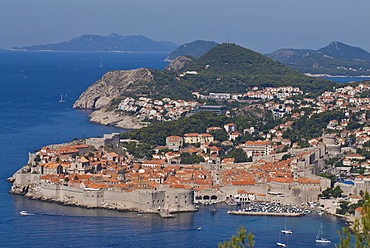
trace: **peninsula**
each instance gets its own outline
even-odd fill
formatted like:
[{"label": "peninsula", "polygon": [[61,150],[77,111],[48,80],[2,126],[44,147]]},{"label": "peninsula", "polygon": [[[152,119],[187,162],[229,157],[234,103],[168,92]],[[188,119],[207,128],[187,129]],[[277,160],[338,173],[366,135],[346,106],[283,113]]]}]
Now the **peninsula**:
[{"label": "peninsula", "polygon": [[[334,87],[336,83],[326,80],[309,77],[299,73],[254,51],[232,44],[222,44],[212,48],[199,58],[183,56],[177,57],[162,71],[147,69],[138,69],[126,71],[114,71],[108,72],[100,79],[90,86],[79,98],[73,106],[74,108],[95,110],[90,116],[92,122],[107,125],[128,129],[136,129],[146,126],[155,120],[166,121],[179,118],[194,110],[185,108],[194,108],[195,104],[199,105],[208,96],[216,94],[226,94],[232,94],[240,100],[248,99],[247,92],[255,87],[266,88],[267,86],[276,87],[292,86],[297,87],[306,92],[316,93]],[[155,109],[150,105],[144,105],[126,109],[121,105],[129,98],[138,101],[140,97],[148,97],[162,102],[162,109]],[[189,105],[178,106],[172,101],[187,101]],[[172,109],[165,108],[167,106]]]}]

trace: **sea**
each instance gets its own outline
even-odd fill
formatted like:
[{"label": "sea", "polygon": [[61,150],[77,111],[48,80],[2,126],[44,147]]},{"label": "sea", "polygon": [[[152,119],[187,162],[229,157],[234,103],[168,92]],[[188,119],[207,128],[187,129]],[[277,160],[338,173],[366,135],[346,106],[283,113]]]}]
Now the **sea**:
[{"label": "sea", "polygon": [[[154,53],[83,53],[61,52],[29,52],[0,50],[0,247],[157,247],[215,247],[235,234],[238,227],[243,226],[255,235],[255,247],[276,247],[276,241],[283,240],[291,247],[333,247],[339,240],[337,232],[345,223],[334,216],[313,213],[302,217],[266,217],[230,215],[226,212],[237,208],[223,204],[211,205],[200,205],[199,212],[189,213],[176,213],[174,218],[166,219],[154,214],[140,214],[133,212],[123,212],[112,210],[79,208],[26,199],[22,196],[9,194],[11,184],[5,180],[27,163],[28,153],[37,150],[46,145],[68,142],[75,138],[99,137],[107,133],[128,131],[121,129],[89,123],[90,112],[72,109],[73,103],[85,89],[100,78],[105,72],[113,70],[126,70],[138,68],[149,68],[161,70],[169,63],[163,61],[168,54]],[[332,240],[332,244],[315,244],[315,238],[322,223],[324,237]],[[294,232],[290,235],[280,235],[284,224]],[[19,214],[23,209],[34,215],[24,216]],[[213,215],[209,213],[212,208],[217,208],[217,213]],[[349,81],[356,80],[350,77]]]}]

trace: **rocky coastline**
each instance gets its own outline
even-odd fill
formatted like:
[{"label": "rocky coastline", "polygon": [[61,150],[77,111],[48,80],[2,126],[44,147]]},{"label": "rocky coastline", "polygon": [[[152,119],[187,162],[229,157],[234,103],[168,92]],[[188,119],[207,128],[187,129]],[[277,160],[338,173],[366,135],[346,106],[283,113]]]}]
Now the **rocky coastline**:
[{"label": "rocky coastline", "polygon": [[[121,111],[115,111],[112,108],[112,101],[116,101],[123,98],[122,95],[133,94],[147,83],[155,81],[150,69],[141,68],[139,69],[110,71],[104,74],[101,79],[98,80],[85,90],[76,101],[73,105],[74,109],[90,110],[94,111],[90,115],[90,121],[97,124],[132,130],[133,129],[139,129],[148,125],[151,123],[140,121],[134,116],[126,114]],[[193,63],[192,59],[184,56],[180,56],[172,61],[165,69],[168,71],[177,71]]]},{"label": "rocky coastline", "polygon": [[127,129],[131,130],[135,129],[139,129],[146,126],[150,124],[151,123],[146,122],[142,122],[138,120],[135,116],[132,116],[121,113],[117,113],[113,111],[106,111],[106,109],[102,109],[94,111],[90,115],[90,122],[102,125],[108,126],[112,126],[123,129]]}]

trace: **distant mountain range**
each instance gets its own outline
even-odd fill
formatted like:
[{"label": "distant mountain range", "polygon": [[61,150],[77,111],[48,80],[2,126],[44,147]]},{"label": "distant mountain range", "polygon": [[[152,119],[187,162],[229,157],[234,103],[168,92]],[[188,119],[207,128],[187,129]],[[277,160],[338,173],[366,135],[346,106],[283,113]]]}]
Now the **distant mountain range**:
[{"label": "distant mountain range", "polygon": [[182,45],[176,49],[167,56],[166,61],[170,61],[180,56],[184,56],[189,55],[196,57],[200,57],[212,48],[220,44],[217,43],[212,41],[197,40],[190,43],[186,43]]},{"label": "distant mountain range", "polygon": [[101,51],[108,52],[114,51],[135,52],[170,52],[179,47],[175,43],[167,41],[162,41],[158,42],[141,35],[137,36],[124,36],[113,33],[107,36],[92,35],[87,34],[74,38],[69,41],[62,42],[54,44],[38,45],[22,47],[12,47],[13,50],[42,51],[48,50],[49,51],[72,51],[95,52]]},{"label": "distant mountain range", "polygon": [[294,69],[302,73],[338,75],[349,76],[370,75],[370,53],[360,48],[347,45],[338,41],[334,41],[328,45],[318,50],[300,49],[280,49],[272,53],[265,55],[274,60],[281,62]]}]

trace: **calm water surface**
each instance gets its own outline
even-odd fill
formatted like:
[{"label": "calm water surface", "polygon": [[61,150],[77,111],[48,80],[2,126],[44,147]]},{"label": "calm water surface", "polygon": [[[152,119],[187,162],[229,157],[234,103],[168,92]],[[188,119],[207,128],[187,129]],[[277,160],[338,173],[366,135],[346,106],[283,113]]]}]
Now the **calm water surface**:
[{"label": "calm water surface", "polygon": [[[217,206],[218,212],[214,215],[209,214],[211,206],[201,206],[199,212],[177,214],[175,219],[162,219],[156,215],[152,215],[93,209],[85,209],[29,200],[23,197],[9,194],[10,184],[5,180],[27,162],[28,153],[47,145],[71,141],[74,138],[84,138],[100,136],[106,133],[126,131],[120,129],[88,123],[88,111],[79,111],[71,108],[73,103],[84,90],[109,70],[130,69],[145,67],[162,70],[167,64],[164,60],[167,54],[117,53],[63,53],[41,52],[18,52],[0,51],[0,176],[0,247],[217,247],[218,243],[230,238],[239,226],[243,225],[255,234],[256,247],[276,247],[275,243],[279,238],[280,230],[285,222],[281,217],[232,216],[226,213],[231,207],[221,204]],[[294,233],[288,236],[280,237],[288,243],[288,247],[333,247],[335,244],[317,245],[315,239],[319,226],[323,223],[325,237],[338,242],[336,230],[340,229],[343,223],[334,217],[313,214],[303,217],[287,218],[287,225]],[[36,215],[30,216],[22,216],[18,213],[24,209]],[[61,94],[66,102],[59,103]]]}]

